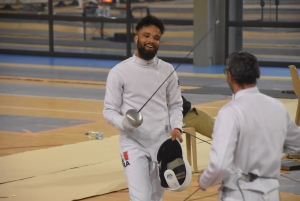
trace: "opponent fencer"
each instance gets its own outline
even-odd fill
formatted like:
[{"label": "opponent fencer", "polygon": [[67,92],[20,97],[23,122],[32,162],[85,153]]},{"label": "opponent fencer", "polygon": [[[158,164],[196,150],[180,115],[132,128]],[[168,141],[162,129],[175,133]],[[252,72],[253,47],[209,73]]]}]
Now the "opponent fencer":
[{"label": "opponent fencer", "polygon": [[[117,128],[120,132],[120,152],[129,190],[129,193],[131,201],[158,201],[162,199],[165,190],[160,183],[158,167],[156,156],[158,150],[162,143],[166,141],[171,136],[172,140],[179,139],[177,140],[182,141],[181,135],[182,131],[182,102],[180,86],[176,72],[172,73],[174,69],[172,65],[163,61],[156,56],[160,43],[161,37],[165,30],[163,22],[158,18],[149,15],[141,19],[136,26],[136,33],[134,40],[137,45],[137,49],[134,55],[128,59],[120,63],[111,69],[108,75],[106,85],[106,90],[103,115],[107,122]],[[132,116],[127,113],[130,111],[138,111],[143,105],[153,94],[159,88],[159,89],[148,103],[143,108],[141,112],[135,114],[139,122],[133,121]],[[166,80],[160,89],[159,86]],[[171,75],[167,80],[166,78]]]},{"label": "opponent fencer", "polygon": [[260,76],[260,71],[257,59],[254,55],[246,52],[235,52],[230,55],[226,62],[226,68],[223,70],[226,75],[228,84],[233,92],[232,100],[221,108],[217,116],[213,131],[213,135],[212,148],[210,152],[210,162],[207,167],[199,178],[199,184],[201,189],[205,189],[218,183],[222,182],[219,192],[219,200],[228,201],[279,201],[279,183],[278,178],[280,174],[281,162],[282,153],[300,153],[300,128],[294,122],[289,115],[283,104],[278,100],[270,97],[261,93],[255,85]]}]

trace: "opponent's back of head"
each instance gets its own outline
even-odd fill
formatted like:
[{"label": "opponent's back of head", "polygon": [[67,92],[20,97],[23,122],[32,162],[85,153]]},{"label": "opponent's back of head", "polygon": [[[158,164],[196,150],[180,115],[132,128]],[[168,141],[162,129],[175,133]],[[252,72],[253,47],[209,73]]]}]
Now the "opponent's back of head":
[{"label": "opponent's back of head", "polygon": [[154,25],[160,29],[161,34],[163,34],[165,30],[163,22],[159,19],[154,16],[150,15],[146,15],[148,16],[143,17],[137,24],[135,28],[136,32],[137,32],[141,29],[146,26],[146,27],[152,25]]},{"label": "opponent's back of head", "polygon": [[234,52],[226,59],[227,72],[228,70],[236,82],[240,85],[249,84],[256,84],[257,80],[260,76],[260,71],[257,59],[255,56],[247,52]]}]

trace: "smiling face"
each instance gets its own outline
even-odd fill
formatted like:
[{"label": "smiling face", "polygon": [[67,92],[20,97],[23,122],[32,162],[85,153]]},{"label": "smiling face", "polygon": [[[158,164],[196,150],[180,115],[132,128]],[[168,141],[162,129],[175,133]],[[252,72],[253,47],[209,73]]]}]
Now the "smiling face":
[{"label": "smiling face", "polygon": [[136,55],[141,58],[145,60],[149,60],[153,59],[157,52],[160,44],[161,33],[159,28],[154,25],[148,25],[150,26],[145,26],[139,30],[136,36],[135,37],[135,41],[137,44],[137,50]]}]

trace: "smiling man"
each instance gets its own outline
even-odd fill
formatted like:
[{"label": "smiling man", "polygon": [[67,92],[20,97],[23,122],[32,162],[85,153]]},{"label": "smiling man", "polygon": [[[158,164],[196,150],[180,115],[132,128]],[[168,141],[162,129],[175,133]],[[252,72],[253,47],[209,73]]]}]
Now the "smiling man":
[{"label": "smiling man", "polygon": [[[136,35],[134,39],[137,45],[137,49],[134,55],[126,60],[120,63],[110,70],[107,80],[103,114],[106,121],[117,128],[120,133],[120,153],[127,181],[131,201],[160,201],[164,193],[164,188],[160,186],[159,171],[156,156],[157,151],[162,143],[171,136],[172,140],[177,139],[182,142],[181,134],[182,124],[182,103],[181,92],[176,72],[172,73],[174,69],[172,65],[163,61],[156,56],[160,43],[161,36],[164,32],[164,25],[160,19],[150,15],[141,19],[136,26]],[[126,115],[127,111],[134,109],[137,111],[142,108],[141,113],[144,121],[139,126],[133,125]],[[157,93],[147,102],[158,88]],[[166,79],[166,81],[159,89],[159,87]],[[147,104],[143,107],[146,102]]]},{"label": "smiling man", "polygon": [[[140,57],[142,59],[146,60],[150,60],[154,58],[158,50],[160,43],[160,38],[164,31],[164,29],[162,25],[158,24],[159,28],[158,26],[149,24],[148,26],[143,26],[145,25],[141,23],[136,26],[137,34],[134,39],[137,44],[137,49],[136,56]],[[149,21],[145,21],[147,24],[151,22]],[[150,20],[152,18],[150,18],[146,20]]]}]

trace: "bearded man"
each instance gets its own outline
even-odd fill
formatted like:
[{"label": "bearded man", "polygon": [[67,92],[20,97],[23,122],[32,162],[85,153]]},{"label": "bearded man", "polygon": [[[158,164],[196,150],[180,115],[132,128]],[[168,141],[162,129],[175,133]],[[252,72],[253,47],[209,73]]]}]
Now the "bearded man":
[{"label": "bearded man", "polygon": [[[137,45],[137,49],[134,55],[126,60],[118,64],[110,70],[107,79],[103,113],[104,117],[108,123],[116,127],[120,132],[120,153],[127,181],[131,201],[158,201],[162,199],[165,190],[160,184],[158,164],[157,165],[156,154],[161,144],[169,138],[177,139],[182,142],[181,134],[182,124],[182,100],[180,87],[177,76],[172,65],[163,61],[156,56],[160,43],[161,36],[164,32],[164,25],[161,20],[153,16],[148,15],[140,20],[136,26],[136,34],[134,38]],[[138,110],[142,108],[143,123],[138,126],[132,124],[126,115],[126,112],[132,109]],[[149,102],[146,101],[154,94]],[[160,89],[159,87],[164,82]],[[156,94],[154,93],[159,88]]]}]

